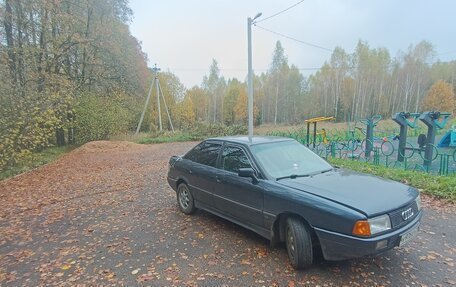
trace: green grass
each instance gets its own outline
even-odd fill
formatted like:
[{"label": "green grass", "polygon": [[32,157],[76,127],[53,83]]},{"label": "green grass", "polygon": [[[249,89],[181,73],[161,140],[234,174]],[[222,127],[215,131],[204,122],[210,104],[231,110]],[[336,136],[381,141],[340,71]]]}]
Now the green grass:
[{"label": "green grass", "polygon": [[360,172],[367,173],[398,181],[408,184],[418,189],[423,193],[431,195],[454,202],[456,202],[456,175],[440,176],[416,171],[399,169],[382,166],[377,166],[370,163],[361,162],[352,160],[332,158],[328,158],[329,162],[334,165],[344,168]]},{"label": "green grass", "polygon": [[41,152],[34,153],[26,159],[22,160],[15,165],[10,167],[6,167],[6,168],[0,171],[0,180],[2,180],[38,167],[43,165],[54,161],[62,155],[70,151],[76,147],[74,146],[66,146],[64,147],[52,147],[45,150]]},{"label": "green grass", "polygon": [[247,129],[245,126],[235,125],[229,126],[218,124],[207,124],[201,123],[192,128],[182,131],[171,132],[169,131],[157,131],[146,134],[139,135],[137,138],[132,138],[133,141],[141,144],[162,143],[174,142],[191,141],[200,141],[207,138],[211,137],[215,137],[233,135],[244,135],[247,133]]},{"label": "green grass", "polygon": [[174,134],[159,135],[161,136],[151,137],[146,137],[142,138],[137,141],[136,142],[140,144],[145,144],[162,143],[179,142],[192,141],[196,141],[203,140],[205,137],[194,135],[183,133],[178,132]]}]

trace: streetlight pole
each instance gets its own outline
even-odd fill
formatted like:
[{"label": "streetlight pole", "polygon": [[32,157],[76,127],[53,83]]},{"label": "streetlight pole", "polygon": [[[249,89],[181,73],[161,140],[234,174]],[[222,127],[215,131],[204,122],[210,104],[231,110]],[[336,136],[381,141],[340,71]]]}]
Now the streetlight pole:
[{"label": "streetlight pole", "polygon": [[253,18],[248,17],[247,21],[248,37],[248,130],[249,140],[251,140],[253,135],[253,82],[252,59],[252,50],[251,27],[253,23],[254,25],[254,20],[261,16],[263,14],[259,13]]}]

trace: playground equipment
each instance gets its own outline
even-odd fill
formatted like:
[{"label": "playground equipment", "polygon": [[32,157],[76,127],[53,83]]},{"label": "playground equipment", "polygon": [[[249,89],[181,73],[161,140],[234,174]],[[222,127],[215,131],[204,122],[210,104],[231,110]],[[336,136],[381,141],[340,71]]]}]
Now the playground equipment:
[{"label": "playground equipment", "polygon": [[365,143],[365,155],[366,157],[370,157],[370,155],[373,149],[374,137],[374,129],[377,125],[378,122],[382,119],[382,115],[375,115],[365,119],[359,120],[362,124],[366,125],[366,129],[365,136],[366,134]]},{"label": "playground equipment", "polygon": [[428,128],[427,136],[426,141],[424,159],[424,165],[429,166],[433,159],[433,153],[435,137],[437,129],[443,129],[451,114],[443,112],[435,111],[428,111],[421,114],[419,118]]},{"label": "playground equipment", "polygon": [[[317,128],[317,123],[319,122],[333,120],[336,118],[331,116],[332,117],[318,117],[305,120],[305,122],[307,125],[306,143],[307,147],[309,147],[310,141],[310,124],[313,124],[313,148],[317,147],[316,146]],[[326,130],[324,133],[325,133],[326,136]]]},{"label": "playground equipment", "polygon": [[[405,151],[408,150],[416,151],[421,154],[424,152],[423,161],[424,159],[423,165],[428,168],[434,159],[434,152],[435,146],[434,146],[436,131],[444,127],[451,114],[437,111],[428,111],[423,113],[413,113],[401,112],[397,113],[393,116],[393,120],[400,125],[399,145],[397,159],[398,162],[403,162],[405,157]],[[416,128],[418,119],[426,125],[427,129],[427,135],[420,134],[418,138],[418,143],[419,147],[407,147],[407,127]]]},{"label": "playground equipment", "polygon": [[419,148],[406,147],[407,139],[407,131],[408,127],[412,128],[416,128],[418,119],[420,115],[419,113],[398,112],[393,117],[394,121],[399,124],[400,128],[399,141],[397,161],[402,162],[404,161],[405,153],[406,149],[412,149],[414,150]]},{"label": "playground equipment", "polygon": [[456,125],[453,125],[451,129],[443,136],[438,145],[438,147],[456,147]]},{"label": "playground equipment", "polygon": [[[306,127],[299,130],[268,133],[270,135],[291,137],[312,148],[312,133],[310,125],[314,123],[314,146],[313,151],[325,159],[339,158],[367,162],[377,165],[383,165],[388,168],[412,170],[445,176],[450,175],[456,175],[456,148],[439,148],[433,143],[438,135],[444,136],[446,144],[450,145],[452,132],[456,136],[456,125],[449,131],[442,130],[449,119],[449,113],[432,112],[420,113],[412,113],[402,112],[394,115],[393,119],[399,126],[386,126],[381,130],[377,121],[381,118],[377,116],[365,120],[348,123],[348,129],[344,130],[330,129],[326,128],[317,133],[317,122],[325,118],[316,118],[307,120],[308,131],[306,136]],[[365,156],[366,149],[370,149],[370,156]],[[434,136],[427,136],[427,132],[434,132]],[[412,136],[414,143],[409,142]],[[426,154],[427,147],[431,152]],[[373,145],[367,145],[373,141]],[[415,143],[418,137],[418,144]],[[418,123],[423,120],[423,124]]]}]

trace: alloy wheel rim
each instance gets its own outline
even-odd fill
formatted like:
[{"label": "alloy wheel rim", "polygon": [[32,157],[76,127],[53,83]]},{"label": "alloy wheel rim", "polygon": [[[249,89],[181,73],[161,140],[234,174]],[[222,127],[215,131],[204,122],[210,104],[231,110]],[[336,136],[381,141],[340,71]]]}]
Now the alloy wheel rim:
[{"label": "alloy wheel rim", "polygon": [[180,191],[180,203],[183,208],[186,209],[188,208],[190,200],[188,190],[184,188],[183,187]]},{"label": "alloy wheel rim", "polygon": [[291,257],[294,258],[295,248],[294,236],[293,235],[291,229],[288,229],[287,232],[287,243],[289,252]]}]

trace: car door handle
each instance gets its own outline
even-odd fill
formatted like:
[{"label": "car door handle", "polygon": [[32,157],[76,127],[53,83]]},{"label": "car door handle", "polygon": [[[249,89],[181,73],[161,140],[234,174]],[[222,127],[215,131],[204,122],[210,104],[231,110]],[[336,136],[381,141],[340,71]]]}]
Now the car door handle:
[{"label": "car door handle", "polygon": [[222,181],[217,175],[216,180],[217,183],[222,183]]},{"label": "car door handle", "polygon": [[193,171],[189,169],[186,171],[190,174],[194,173],[193,172]]}]

